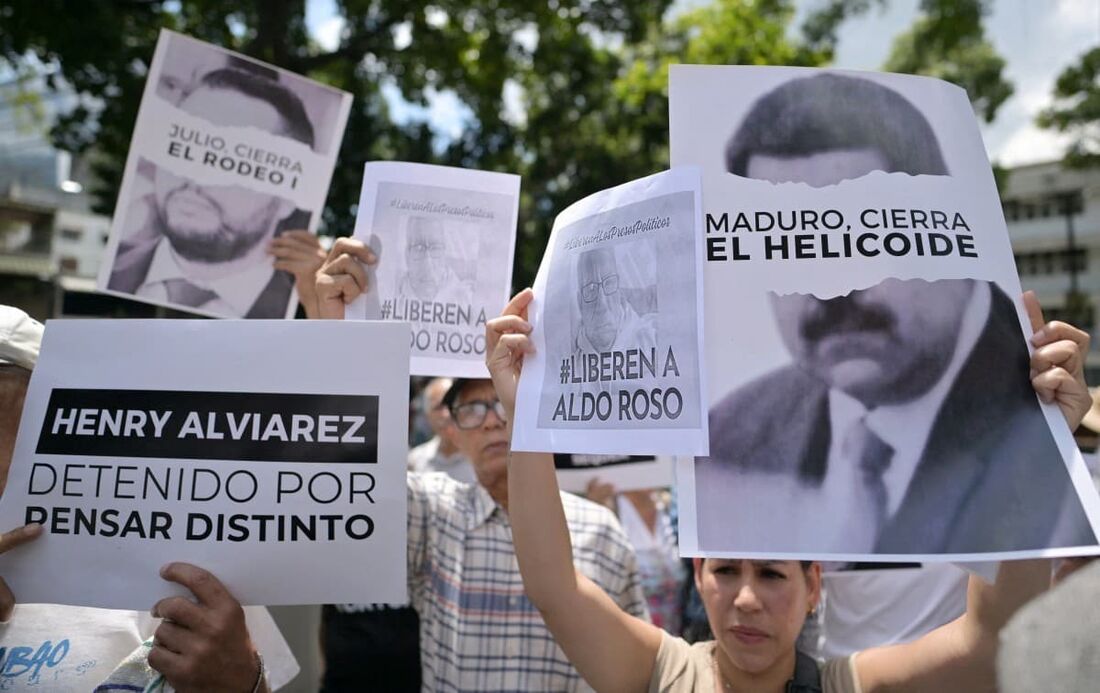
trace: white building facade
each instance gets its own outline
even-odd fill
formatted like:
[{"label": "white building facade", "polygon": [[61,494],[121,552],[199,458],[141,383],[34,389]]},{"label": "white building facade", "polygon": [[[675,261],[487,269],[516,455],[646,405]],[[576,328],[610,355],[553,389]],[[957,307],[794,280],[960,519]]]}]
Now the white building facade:
[{"label": "white building facade", "polygon": [[1068,170],[1055,161],[1018,167],[1010,170],[1005,188],[1001,192],[1007,226],[1023,288],[1035,291],[1048,319],[1065,319],[1087,330],[1094,337],[1086,365],[1089,383],[1100,383],[1100,342],[1097,338],[1097,308],[1100,301],[1100,170]]}]

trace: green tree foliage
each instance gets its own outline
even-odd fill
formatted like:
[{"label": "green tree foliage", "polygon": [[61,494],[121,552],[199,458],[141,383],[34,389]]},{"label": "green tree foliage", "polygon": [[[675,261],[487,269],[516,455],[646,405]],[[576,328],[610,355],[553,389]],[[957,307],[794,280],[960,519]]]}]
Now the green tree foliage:
[{"label": "green tree foliage", "polygon": [[922,0],[920,14],[910,29],[896,38],[884,69],[890,71],[933,76],[954,83],[966,90],[976,113],[987,122],[992,122],[998,109],[1013,92],[1013,85],[1003,77],[1005,61],[984,35],[983,18],[989,13],[988,0]]},{"label": "green tree foliage", "polygon": [[1081,168],[1100,165],[1100,48],[1094,48],[1082,55],[1078,62],[1065,69],[1057,79],[1053,94],[1055,103],[1040,113],[1037,122],[1041,126],[1070,134],[1073,138],[1065,156],[1066,166]]},{"label": "green tree foliage", "polygon": [[814,7],[802,24],[801,31],[807,47],[824,55],[829,59],[833,58],[838,38],[838,30],[847,18],[864,14],[873,7],[885,7],[890,0],[827,0]]},{"label": "green tree foliage", "polygon": [[[545,0],[334,0],[344,23],[338,45],[329,50],[311,40],[305,22],[306,0],[123,0],[111,2],[65,2],[61,0],[0,0],[0,58],[16,64],[30,56],[57,68],[48,78],[51,85],[68,84],[80,97],[80,106],[60,118],[50,134],[57,147],[86,154],[98,179],[92,186],[102,212],[113,210],[133,126],[159,29],[168,28],[233,49],[349,91],[355,97],[323,219],[327,233],[346,233],[352,228],[363,163],[372,160],[410,160],[520,173],[524,177],[515,283],[532,281],[554,216],[566,205],[594,191],[663,169],[668,163],[668,65],[678,63],[822,65],[833,56],[838,24],[851,15],[883,4],[889,0],[825,0],[803,26],[804,39],[793,36],[794,0],[721,0],[677,14],[667,13],[672,0]],[[984,8],[979,0],[924,0],[922,17],[890,61],[897,69],[940,75],[976,87],[981,110],[991,114],[1003,98],[990,91],[992,62],[973,47],[985,45],[980,22]],[[395,89],[406,101],[425,106],[429,92],[452,91],[469,112],[459,136],[444,141],[423,122],[394,122],[384,90]],[[951,4],[978,9],[952,19]]]},{"label": "green tree foliage", "polygon": [[[953,83],[965,89],[977,114],[987,122],[992,122],[999,108],[1013,93],[1013,85],[1004,78],[1005,62],[985,36],[983,23],[990,10],[990,0],[921,0],[918,15],[911,27],[895,38],[891,52],[883,67],[885,71],[933,76]],[[882,8],[889,5],[890,0],[823,0],[808,15],[801,28],[806,47],[831,59],[836,45],[839,28],[847,19],[864,14],[873,8]]]}]

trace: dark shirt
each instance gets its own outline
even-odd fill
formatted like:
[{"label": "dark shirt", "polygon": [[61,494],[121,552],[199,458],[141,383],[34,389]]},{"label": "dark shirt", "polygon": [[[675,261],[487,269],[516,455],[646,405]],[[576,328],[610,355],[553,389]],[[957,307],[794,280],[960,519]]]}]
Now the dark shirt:
[{"label": "dark shirt", "polygon": [[325,669],[320,691],[324,693],[358,692],[371,690],[401,692],[418,692],[421,687],[421,668],[419,652],[419,624],[416,611],[411,607],[393,607],[378,605],[324,605],[322,612],[322,628]]}]

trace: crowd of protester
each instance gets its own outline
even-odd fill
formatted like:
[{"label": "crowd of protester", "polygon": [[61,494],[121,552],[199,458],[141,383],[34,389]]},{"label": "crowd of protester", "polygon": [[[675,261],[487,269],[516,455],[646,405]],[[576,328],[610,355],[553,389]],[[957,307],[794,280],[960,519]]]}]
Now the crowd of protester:
[{"label": "crowd of protester", "polygon": [[[419,384],[413,398],[413,428],[430,431],[430,438],[408,452],[408,604],[325,605],[318,641],[323,661],[320,690],[710,690],[781,691],[979,690],[998,686],[1013,691],[1047,667],[1068,666],[1081,681],[1097,674],[1097,657],[1083,643],[1096,641],[1096,623],[1066,622],[1059,592],[1096,604],[1100,572],[1086,560],[1005,562],[992,582],[952,564],[828,566],[816,562],[678,558],[676,489],[619,490],[595,480],[585,497],[557,491],[551,455],[509,451],[516,379],[531,345],[525,311],[532,292],[525,290],[487,327],[487,360],[492,379],[435,379]],[[114,637],[110,677],[95,690],[261,690],[284,683],[287,655],[257,631],[271,631],[263,612],[246,614],[217,580],[199,567],[173,564],[163,575],[191,589],[196,599],[167,598],[146,619],[72,607],[22,607],[0,582],[0,643],[21,620],[79,619],[87,632]],[[1098,420],[1082,376],[1089,336],[1064,322],[1044,323],[1032,299],[1035,389],[1059,406],[1072,429]],[[5,478],[42,327],[18,309],[2,307],[0,319],[0,479]],[[339,239],[328,253],[315,252],[309,266],[295,271],[309,318],[341,318],[343,306],[367,289],[365,267],[376,260],[370,250],[353,239]],[[1049,630],[1062,647],[1046,664],[1029,655],[1025,645]],[[3,534],[0,553],[37,538],[42,528],[30,525]],[[1074,584],[1042,594],[1062,581]]]}]

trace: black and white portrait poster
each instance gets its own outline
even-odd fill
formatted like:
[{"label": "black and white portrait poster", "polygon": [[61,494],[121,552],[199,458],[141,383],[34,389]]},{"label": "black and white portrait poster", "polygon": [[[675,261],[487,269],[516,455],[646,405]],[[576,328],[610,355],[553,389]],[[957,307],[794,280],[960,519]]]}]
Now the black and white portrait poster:
[{"label": "black and white portrait poster", "polygon": [[565,491],[581,494],[585,492],[590,481],[597,478],[600,482],[611,484],[617,492],[646,489],[671,487],[674,483],[674,458],[670,456],[636,455],[603,455],[554,453],[554,460],[559,487]]},{"label": "black and white portrait poster", "polygon": [[268,246],[275,237],[291,230],[317,230],[351,103],[351,95],[233,52],[162,29],[148,75],[97,286],[100,291],[213,317],[291,318],[297,305],[292,274],[276,269]]},{"label": "black and white portrait poster", "polygon": [[379,262],[370,272],[368,292],[346,307],[345,318],[405,321],[411,323],[412,375],[485,378],[485,322],[499,314],[510,294],[520,187],[518,175],[403,162],[373,162],[366,164],[354,235],[375,250]]},{"label": "black and white portrait poster", "polygon": [[512,448],[518,450],[612,455],[705,454],[707,449],[704,374],[701,352],[703,330],[699,168],[683,166],[594,194],[574,204],[557,216],[534,286],[535,297],[528,311],[536,353],[526,356],[518,388]]},{"label": "black and white portrait poster", "polygon": [[[159,568],[172,561],[189,562],[213,572],[242,604],[282,604],[403,601],[406,596],[406,475],[408,379],[408,325],[342,321],[290,321],[280,320],[98,320],[49,322],[26,399],[7,485],[0,504],[0,527],[39,522],[46,531],[37,540],[0,556],[0,573],[22,601],[140,610],[182,589],[158,577]],[[361,359],[363,343],[371,344],[371,359]]]},{"label": "black and white portrait poster", "polygon": [[682,507],[681,542],[685,555],[790,557],[850,561],[982,560],[1095,552],[1100,504],[1059,409],[1041,405],[1029,381],[1030,331],[997,192],[971,105],[962,89],[931,78],[795,68],[674,66],[670,77],[672,161],[702,167],[706,256],[706,356],[710,381],[710,453],[678,468]]}]

